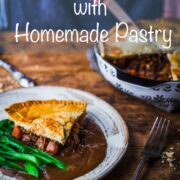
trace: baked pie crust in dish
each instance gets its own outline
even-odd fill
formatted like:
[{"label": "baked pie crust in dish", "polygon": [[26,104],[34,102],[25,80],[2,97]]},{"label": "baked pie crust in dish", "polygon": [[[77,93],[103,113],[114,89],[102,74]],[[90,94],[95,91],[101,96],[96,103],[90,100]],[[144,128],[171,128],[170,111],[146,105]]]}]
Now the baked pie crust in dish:
[{"label": "baked pie crust in dish", "polygon": [[37,136],[43,137],[54,141],[62,145],[64,145],[67,139],[70,135],[71,131],[73,127],[79,120],[83,119],[86,113],[86,104],[85,102],[81,102],[64,100],[45,100],[43,101],[29,101],[17,103],[10,105],[7,109],[6,107],[5,111],[8,115],[10,120],[11,120],[15,123],[15,127],[19,127],[23,129],[25,131],[29,133],[35,134]]},{"label": "baked pie crust in dish", "polygon": [[[99,52],[102,58],[103,58],[112,65],[124,72],[132,75],[138,77],[146,79],[162,81],[180,81],[180,48],[179,50],[180,44],[180,39],[179,35],[180,33],[179,29],[180,25],[179,21],[177,22],[172,22],[171,20],[163,19],[164,20],[150,21],[140,21],[136,23],[140,29],[148,29],[150,25],[155,29],[172,29],[173,26],[172,44],[172,48],[168,49],[160,49],[164,43],[162,36],[158,36],[158,43],[141,43],[143,42],[134,43],[130,42],[127,38],[122,39],[117,42],[115,40],[116,28],[112,28],[109,33],[108,41],[104,43],[99,41],[98,48]],[[118,33],[123,35],[125,32],[125,28],[121,28]],[[130,24],[129,24],[129,30],[134,27]],[[174,23],[178,26],[175,28]]]}]

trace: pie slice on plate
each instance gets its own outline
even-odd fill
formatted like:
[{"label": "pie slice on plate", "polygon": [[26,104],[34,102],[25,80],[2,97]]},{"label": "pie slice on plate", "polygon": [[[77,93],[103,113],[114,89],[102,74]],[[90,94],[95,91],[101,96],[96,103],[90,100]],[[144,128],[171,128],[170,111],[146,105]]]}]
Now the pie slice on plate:
[{"label": "pie slice on plate", "polygon": [[49,141],[53,141],[62,145],[66,144],[66,141],[70,135],[74,125],[75,127],[79,122],[78,127],[80,128],[81,123],[85,116],[86,112],[86,103],[82,102],[62,100],[46,100],[44,101],[29,101],[17,103],[11,105],[4,110],[8,115],[10,120],[14,122],[15,126],[13,131],[16,138],[21,138],[23,135],[19,134],[17,129],[19,126],[20,131],[28,134],[32,134],[38,137],[45,138]]}]

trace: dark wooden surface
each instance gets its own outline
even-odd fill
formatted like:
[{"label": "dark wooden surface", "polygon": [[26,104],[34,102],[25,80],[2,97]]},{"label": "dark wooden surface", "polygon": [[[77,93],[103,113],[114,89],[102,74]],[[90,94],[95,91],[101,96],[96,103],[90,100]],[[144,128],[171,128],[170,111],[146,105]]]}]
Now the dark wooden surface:
[{"label": "dark wooden surface", "polygon": [[[17,67],[21,71],[25,73],[36,81],[38,85],[66,86],[67,87],[76,88],[90,92],[110,103],[121,115],[124,119],[129,129],[129,146],[125,155],[114,170],[107,175],[104,179],[123,180],[130,180],[139,160],[141,150],[147,138],[148,133],[153,123],[156,116],[160,116],[165,117],[171,120],[172,124],[168,139],[167,146],[173,146],[176,150],[177,161],[179,161],[180,144],[179,146],[180,138],[180,113],[167,113],[130,96],[118,91],[107,82],[95,71],[91,69],[87,60],[86,53],[87,48],[92,45],[81,44],[63,43],[65,44],[52,45],[54,52],[47,48],[45,44],[39,46],[39,50],[32,45],[22,43],[19,48],[14,44],[12,38],[9,38],[12,34],[1,33],[1,46],[3,42],[4,48],[8,50],[5,54],[1,55],[1,57]],[[180,169],[174,170],[166,164],[162,164],[160,159],[152,163],[151,163],[144,175],[144,179],[151,180],[176,180],[180,179]],[[0,83],[3,83],[3,87],[5,90],[17,88],[19,85],[2,69],[0,69]]]}]

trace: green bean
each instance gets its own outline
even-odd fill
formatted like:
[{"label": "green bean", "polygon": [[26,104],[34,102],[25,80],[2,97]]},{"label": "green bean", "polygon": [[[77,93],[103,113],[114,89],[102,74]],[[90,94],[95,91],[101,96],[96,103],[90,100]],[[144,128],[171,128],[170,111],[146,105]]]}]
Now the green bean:
[{"label": "green bean", "polygon": [[37,154],[39,158],[43,158],[45,160],[49,163],[51,163],[57,167],[63,170],[66,170],[67,169],[67,165],[61,161],[56,158],[55,158],[47,153],[42,151],[38,149],[36,149],[30,146],[28,146],[27,149],[31,151],[36,157]]},{"label": "green bean", "polygon": [[35,165],[29,162],[26,162],[25,165],[25,169],[27,173],[36,177],[40,176],[39,175],[38,169],[37,169]]},{"label": "green bean", "polygon": [[7,133],[10,134],[11,134],[13,127],[13,125],[14,123],[8,119],[3,119],[5,120],[1,120],[0,123],[0,130],[2,130]]},{"label": "green bean", "polygon": [[44,161],[46,162],[44,163],[51,163],[55,165],[57,167],[61,169],[66,170],[67,166],[61,161],[56,158],[55,158],[47,153],[44,152],[40,150],[35,148],[21,143],[16,139],[11,136],[5,135],[7,136],[5,136],[1,138],[0,137],[0,142],[3,142],[8,144],[17,149],[21,152],[26,152],[31,154],[35,156]]},{"label": "green bean", "polygon": [[0,166],[11,168],[16,169],[22,171],[24,171],[23,167],[22,167],[16,163],[9,161],[6,159],[0,156]]},{"label": "green bean", "polygon": [[15,141],[14,138],[9,137],[11,136],[5,135],[7,136],[3,136],[0,138],[0,142],[2,143],[6,143],[4,144],[9,145],[17,149],[21,152],[25,151],[24,150],[24,147],[20,144]]},{"label": "green bean", "polygon": [[[14,148],[18,151],[25,154],[31,154],[35,158],[40,160],[45,164],[50,163],[63,170],[65,170],[67,169],[67,165],[61,161],[45,152],[42,151],[31,146],[30,146],[23,144],[19,141],[13,137],[7,134],[8,133],[3,133],[3,131],[0,131],[0,141],[3,145]],[[25,158],[24,160],[26,160]]]},{"label": "green bean", "polygon": [[35,164],[38,166],[40,165],[40,163],[38,159],[34,156],[29,154],[20,153],[13,151],[11,152],[0,150],[0,154],[4,155],[8,155],[6,156],[10,158],[8,159],[18,160],[16,159],[20,160],[24,160]]}]

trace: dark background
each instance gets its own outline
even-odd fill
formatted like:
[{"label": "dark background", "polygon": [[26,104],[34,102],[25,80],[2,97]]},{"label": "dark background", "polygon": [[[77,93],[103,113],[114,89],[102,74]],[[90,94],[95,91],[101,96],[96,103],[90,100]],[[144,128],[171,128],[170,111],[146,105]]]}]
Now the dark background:
[{"label": "dark background", "polygon": [[[87,15],[83,16],[78,16],[74,15],[73,7],[73,3],[76,2],[82,3],[85,2],[91,2],[91,0],[32,0],[4,0],[5,4],[7,21],[7,28],[0,27],[0,29],[11,30],[15,30],[15,25],[18,21],[20,24],[20,29],[25,31],[25,25],[28,20],[30,23],[30,29],[50,28],[57,29],[61,28],[62,29],[72,28],[81,29],[87,29],[89,30],[96,26],[96,22],[100,22],[102,28],[108,29],[115,25],[116,20],[109,11],[106,17],[102,15],[100,16],[91,16]],[[141,19],[154,19],[162,16],[163,12],[163,0],[116,0],[124,9],[128,13],[132,19],[136,20]]]}]

